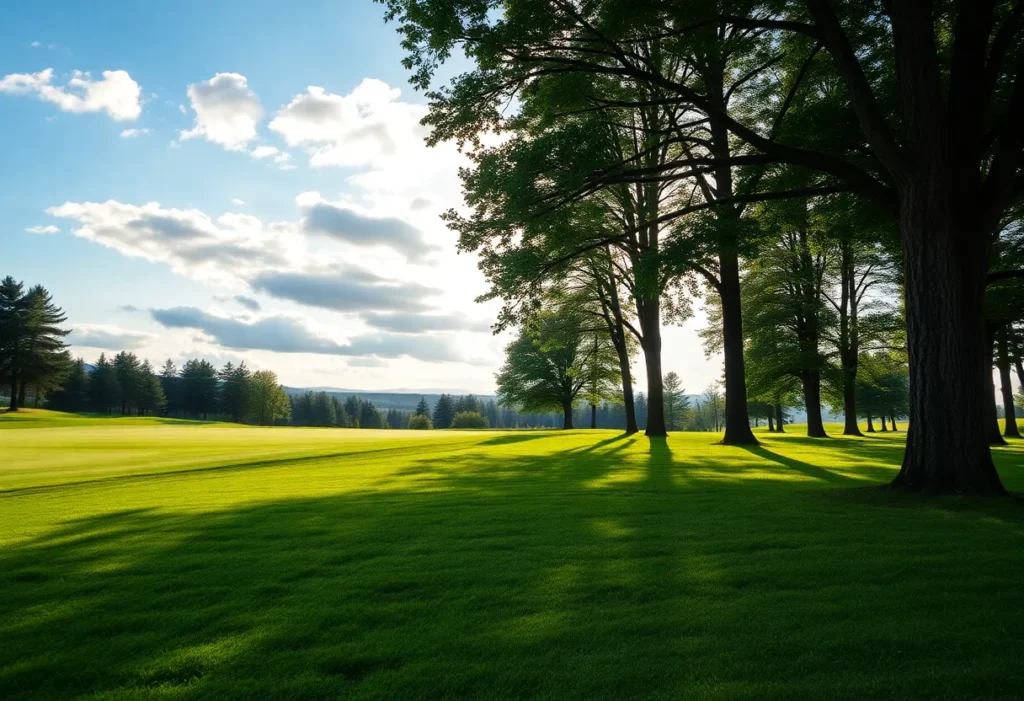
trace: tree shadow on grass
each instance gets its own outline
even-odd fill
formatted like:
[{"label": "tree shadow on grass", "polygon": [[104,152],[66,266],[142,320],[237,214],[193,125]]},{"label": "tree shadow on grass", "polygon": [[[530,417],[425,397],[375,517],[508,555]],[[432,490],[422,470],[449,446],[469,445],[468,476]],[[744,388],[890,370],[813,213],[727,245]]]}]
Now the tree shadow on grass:
[{"label": "tree shadow on grass", "polygon": [[[90,695],[106,698],[514,698],[845,697],[1012,696],[1023,682],[1013,637],[1024,623],[1024,606],[1015,585],[1024,577],[1021,529],[977,513],[914,512],[798,497],[788,482],[756,475],[804,469],[771,452],[754,456],[749,474],[731,463],[732,451],[709,451],[699,475],[674,456],[669,440],[636,438],[606,442],[584,454],[566,450],[534,455],[475,450],[446,454],[444,470],[426,480],[380,481],[378,489],[312,495],[182,510],[189,493],[175,477],[161,487],[165,507],[120,508],[112,501],[96,502],[97,515],[65,521],[31,539],[0,548],[0,696],[6,700]],[[218,476],[208,489],[251,489],[283,479],[310,480],[299,466]],[[408,454],[409,468],[437,466],[437,457]],[[68,499],[99,499],[89,488],[67,488]],[[595,488],[595,478],[636,475],[636,481],[603,481]],[[900,659],[900,665],[878,667],[879,656]]]},{"label": "tree shadow on grass", "polygon": [[740,448],[752,454],[769,461],[793,470],[808,477],[831,484],[848,486],[862,484],[862,480],[855,479],[799,460],[782,455],[763,446],[757,446],[741,445]]},{"label": "tree shadow on grass", "polygon": [[482,441],[479,445],[485,446],[496,445],[506,445],[520,443],[557,436],[558,432],[548,431],[525,431],[514,433],[510,433],[498,436]]}]

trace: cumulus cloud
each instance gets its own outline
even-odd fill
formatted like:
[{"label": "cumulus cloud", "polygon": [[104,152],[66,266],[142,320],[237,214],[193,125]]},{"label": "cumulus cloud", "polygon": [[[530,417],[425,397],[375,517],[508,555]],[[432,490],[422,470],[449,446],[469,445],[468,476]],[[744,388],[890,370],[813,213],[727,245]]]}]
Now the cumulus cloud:
[{"label": "cumulus cloud", "polygon": [[437,314],[391,313],[364,312],[360,316],[370,326],[383,330],[401,333],[420,333],[428,331],[468,331],[483,332],[491,330],[488,322],[473,320],[458,314]]},{"label": "cumulus cloud", "polygon": [[148,333],[124,330],[114,326],[102,324],[78,324],[67,337],[67,341],[70,345],[94,348],[106,350],[132,350],[147,345],[156,337]]},{"label": "cumulus cloud", "polygon": [[189,130],[183,130],[180,135],[183,140],[202,137],[229,150],[246,150],[249,144],[257,135],[257,125],[264,114],[259,98],[248,86],[246,77],[236,73],[218,73],[209,80],[190,85],[187,90],[191,105],[196,114],[194,127]]},{"label": "cumulus cloud", "polygon": [[229,296],[219,296],[215,297],[218,301],[227,302],[234,302],[242,306],[251,311],[256,312],[261,309],[261,305],[257,300],[247,296],[239,294],[240,295]]},{"label": "cumulus cloud", "polygon": [[284,169],[290,169],[292,166],[287,165],[291,158],[291,154],[286,152],[282,152],[276,147],[264,145],[254,148],[249,154],[254,158],[260,160],[272,158],[273,162],[278,164]]},{"label": "cumulus cloud", "polygon": [[129,129],[125,129],[120,132],[120,138],[135,138],[140,136],[145,135],[150,133],[150,129],[146,128],[137,129],[133,128]]},{"label": "cumulus cloud", "polygon": [[168,328],[198,329],[222,346],[237,350],[262,350],[286,353],[306,353],[348,356],[369,356],[391,358],[406,356],[428,361],[450,361],[459,360],[446,340],[438,338],[414,338],[409,336],[385,334],[355,337],[343,344],[315,333],[297,319],[283,316],[272,316],[249,322],[237,318],[216,316],[193,307],[177,307],[168,309],[154,309],[150,311],[154,320]]},{"label": "cumulus cloud", "polygon": [[52,67],[36,73],[22,74],[9,74],[0,79],[0,93],[15,94],[35,94],[42,100],[56,104],[63,112],[76,113],[104,112],[116,121],[134,120],[142,113],[142,87],[124,70],[104,71],[100,80],[93,79],[89,73],[75,71],[64,86],[53,85],[54,73]]},{"label": "cumulus cloud", "polygon": [[428,309],[422,298],[440,294],[439,290],[415,283],[401,282],[385,279],[367,271],[353,268],[342,268],[328,272],[267,272],[254,277],[250,282],[253,288],[277,298],[334,311],[349,312],[369,310],[402,311],[415,311]]},{"label": "cumulus cloud", "polygon": [[245,201],[239,198],[232,198],[231,202],[236,206],[243,206],[246,204]]},{"label": "cumulus cloud", "polygon": [[247,271],[287,265],[289,258],[288,246],[293,243],[286,227],[263,224],[258,218],[236,213],[223,214],[215,219],[198,210],[184,210],[162,207],[157,203],[135,206],[111,200],[103,203],[67,203],[46,210],[53,216],[75,220],[79,225],[73,234],[113,249],[127,256],[169,263],[174,271],[189,277],[220,282],[229,282],[245,275]]},{"label": "cumulus cloud", "polygon": [[394,217],[371,216],[344,204],[328,202],[320,197],[319,193],[311,192],[298,196],[297,201],[304,214],[301,228],[308,233],[319,234],[360,247],[385,246],[392,248],[412,259],[421,259],[436,248],[427,243],[421,231],[404,220]]},{"label": "cumulus cloud", "polygon": [[55,234],[60,232],[59,228],[53,225],[47,225],[43,226],[35,226],[27,228],[26,232],[45,235],[48,234]]},{"label": "cumulus cloud", "polygon": [[270,129],[280,134],[290,146],[301,146],[308,149],[312,166],[342,166],[351,167],[371,164],[381,158],[397,154],[403,147],[415,142],[421,143],[428,131],[419,122],[427,114],[425,105],[402,102],[398,99],[402,92],[379,80],[366,78],[348,95],[333,94],[318,86],[311,86],[278,111],[269,125]]}]

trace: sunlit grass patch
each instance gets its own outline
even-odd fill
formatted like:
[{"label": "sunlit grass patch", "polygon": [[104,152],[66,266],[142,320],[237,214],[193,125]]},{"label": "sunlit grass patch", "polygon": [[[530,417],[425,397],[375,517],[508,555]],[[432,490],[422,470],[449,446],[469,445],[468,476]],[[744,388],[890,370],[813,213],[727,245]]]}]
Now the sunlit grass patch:
[{"label": "sunlit grass patch", "polygon": [[[791,426],[783,437],[759,431],[760,448],[723,447],[712,434],[676,434],[660,441],[608,431],[482,432],[394,432],[104,422],[79,425],[58,415],[43,427],[0,431],[0,657],[0,698],[188,699],[211,698],[1013,698],[1024,685],[1017,644],[1024,622],[1024,515],[1014,500],[909,499],[880,488],[898,469],[904,434],[812,441]],[[1017,443],[995,452],[1007,488],[1024,489],[1024,449]]]}]

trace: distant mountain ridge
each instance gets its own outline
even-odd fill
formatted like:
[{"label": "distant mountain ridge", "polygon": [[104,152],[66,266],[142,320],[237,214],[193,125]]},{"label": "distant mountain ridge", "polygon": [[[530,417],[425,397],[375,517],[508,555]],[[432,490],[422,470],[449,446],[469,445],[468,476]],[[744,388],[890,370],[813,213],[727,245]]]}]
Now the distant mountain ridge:
[{"label": "distant mountain ridge", "polygon": [[351,396],[370,401],[379,409],[386,410],[390,409],[415,410],[421,398],[425,398],[432,408],[442,393],[455,395],[472,394],[483,402],[496,398],[495,395],[479,394],[456,391],[371,391],[321,387],[307,388],[300,388],[284,386],[285,392],[290,395],[299,395],[310,391],[317,392],[324,392],[343,401]]}]

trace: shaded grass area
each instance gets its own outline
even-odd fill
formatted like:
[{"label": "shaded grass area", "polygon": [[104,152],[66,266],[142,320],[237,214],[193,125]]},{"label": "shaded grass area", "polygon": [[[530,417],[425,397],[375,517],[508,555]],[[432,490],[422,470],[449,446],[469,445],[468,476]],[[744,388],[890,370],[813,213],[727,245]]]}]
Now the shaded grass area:
[{"label": "shaded grass area", "polygon": [[[279,431],[295,453],[285,463],[130,476],[0,494],[0,698],[180,699],[275,698],[857,698],[1019,698],[1024,684],[1018,649],[1024,622],[1024,509],[1014,500],[908,499],[875,487],[892,478],[901,453],[901,436],[823,441],[763,434],[764,446],[746,450],[716,445],[709,434],[679,434],[661,441],[603,431],[398,435],[389,449],[355,432],[335,431],[330,455],[311,454],[301,431]],[[167,452],[209,429],[167,426],[130,440]],[[1016,443],[995,455],[1008,488],[1024,488],[1024,444]],[[23,431],[0,434],[0,450],[10,454],[9,439]]]}]

